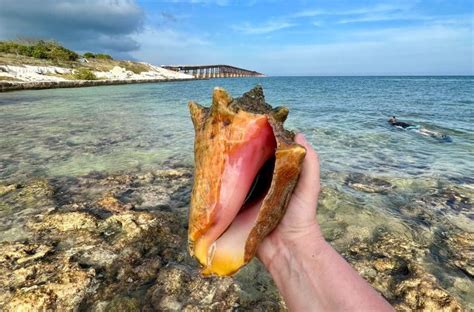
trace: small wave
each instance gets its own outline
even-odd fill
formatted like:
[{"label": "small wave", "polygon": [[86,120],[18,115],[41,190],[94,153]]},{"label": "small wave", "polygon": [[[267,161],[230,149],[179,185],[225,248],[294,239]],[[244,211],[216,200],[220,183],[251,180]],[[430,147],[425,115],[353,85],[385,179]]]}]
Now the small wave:
[{"label": "small wave", "polygon": [[474,104],[474,100],[459,100],[455,103],[464,104]]}]

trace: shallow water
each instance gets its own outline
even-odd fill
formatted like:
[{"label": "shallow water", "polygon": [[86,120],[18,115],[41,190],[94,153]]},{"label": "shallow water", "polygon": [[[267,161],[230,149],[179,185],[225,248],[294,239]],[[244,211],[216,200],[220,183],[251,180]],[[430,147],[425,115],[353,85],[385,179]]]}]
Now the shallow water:
[{"label": "shallow water", "polygon": [[[225,88],[236,97],[259,83],[263,85],[267,101],[274,105],[286,105],[291,109],[287,127],[303,132],[320,154],[323,186],[319,215],[326,237],[342,252],[356,240],[368,239],[381,230],[389,231],[425,247],[427,254],[422,261],[426,270],[438,278],[442,286],[463,300],[468,307],[473,307],[472,277],[460,265],[456,266],[446,250],[446,239],[458,234],[472,234],[474,223],[472,200],[474,189],[474,77],[276,77],[262,78],[219,79],[200,81],[16,92],[0,94],[0,184],[23,182],[38,178],[77,177],[96,171],[108,174],[119,172],[144,172],[158,168],[165,164],[192,165],[193,131],[186,104],[191,99],[209,106],[212,88],[217,85]],[[449,136],[453,142],[446,142],[414,132],[391,128],[386,121],[393,114],[400,119]],[[9,225],[0,227],[0,231],[13,232],[16,220],[12,212],[0,211],[0,218],[7,220]]]},{"label": "shallow water", "polygon": [[[6,93],[0,95],[0,128],[2,132],[0,178],[5,179],[16,179],[23,176],[42,175],[50,176],[83,174],[93,170],[114,171],[139,166],[151,166],[171,158],[191,164],[193,135],[186,104],[191,99],[208,105],[213,86],[223,86],[236,96],[258,83],[263,84],[268,102],[277,105],[286,104],[291,111],[287,126],[304,132],[320,153],[324,172],[369,172],[378,175],[413,177],[439,177],[471,182],[473,176],[474,124],[473,77],[380,77],[376,78],[362,77],[277,77],[266,78],[220,79],[201,81],[102,87],[82,89],[60,89]],[[446,143],[408,131],[390,128],[385,120],[391,115],[448,135],[453,139],[453,143]]]}]

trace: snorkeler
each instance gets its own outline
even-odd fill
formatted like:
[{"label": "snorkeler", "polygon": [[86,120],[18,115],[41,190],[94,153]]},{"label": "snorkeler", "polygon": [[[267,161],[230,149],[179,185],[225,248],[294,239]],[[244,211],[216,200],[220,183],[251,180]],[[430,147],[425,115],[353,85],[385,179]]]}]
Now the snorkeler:
[{"label": "snorkeler", "polygon": [[388,122],[393,126],[405,129],[412,129],[419,128],[419,126],[412,125],[407,123],[398,121],[395,116],[393,116],[389,118]]},{"label": "snorkeler", "polygon": [[444,134],[426,129],[421,127],[421,126],[398,121],[395,116],[393,116],[388,119],[388,123],[395,127],[406,130],[413,130],[418,133],[427,136],[446,142],[452,142],[452,139],[448,136]]}]

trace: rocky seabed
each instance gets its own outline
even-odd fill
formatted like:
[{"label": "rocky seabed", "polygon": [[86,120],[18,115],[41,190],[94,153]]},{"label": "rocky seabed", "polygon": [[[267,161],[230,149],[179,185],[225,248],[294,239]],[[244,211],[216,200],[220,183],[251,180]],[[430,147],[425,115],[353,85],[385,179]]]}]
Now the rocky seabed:
[{"label": "rocky seabed", "polygon": [[[196,262],[189,257],[187,250],[187,215],[192,182],[192,169],[187,167],[173,167],[137,174],[120,174],[110,175],[95,173],[79,177],[68,177],[4,183],[0,185],[0,216],[5,222],[0,228],[3,237],[0,246],[0,310],[7,311],[285,311],[286,307],[270,277],[256,259],[232,278],[203,278],[199,274]],[[446,255],[453,267],[463,271],[469,279],[458,278],[447,284],[439,280],[426,266],[422,260],[430,250],[428,247],[380,228],[365,239],[354,239],[344,247],[336,247],[365,278],[392,303],[397,311],[459,311],[472,309],[472,304],[452,294],[446,286],[451,285],[467,293],[472,292],[473,256],[473,235],[467,232],[448,233],[444,239]],[[379,181],[373,185],[359,177],[357,182],[348,183],[357,189],[390,191],[390,186]],[[324,189],[322,196],[321,213],[327,212],[328,199],[334,190]],[[337,241],[338,234],[325,232],[329,241]],[[437,196],[430,199],[444,202],[448,197]]]}]

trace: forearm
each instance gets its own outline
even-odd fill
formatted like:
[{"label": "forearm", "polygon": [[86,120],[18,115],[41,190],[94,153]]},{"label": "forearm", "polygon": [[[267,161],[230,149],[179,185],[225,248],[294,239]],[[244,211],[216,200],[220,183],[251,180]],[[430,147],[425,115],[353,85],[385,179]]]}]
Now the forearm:
[{"label": "forearm", "polygon": [[288,307],[292,311],[341,311],[345,310],[356,311],[392,311],[391,306],[365,281],[357,273],[322,237],[316,235],[312,237],[305,237],[296,243],[280,242],[281,246],[276,247],[270,259],[263,257],[262,261],[270,272]]}]

